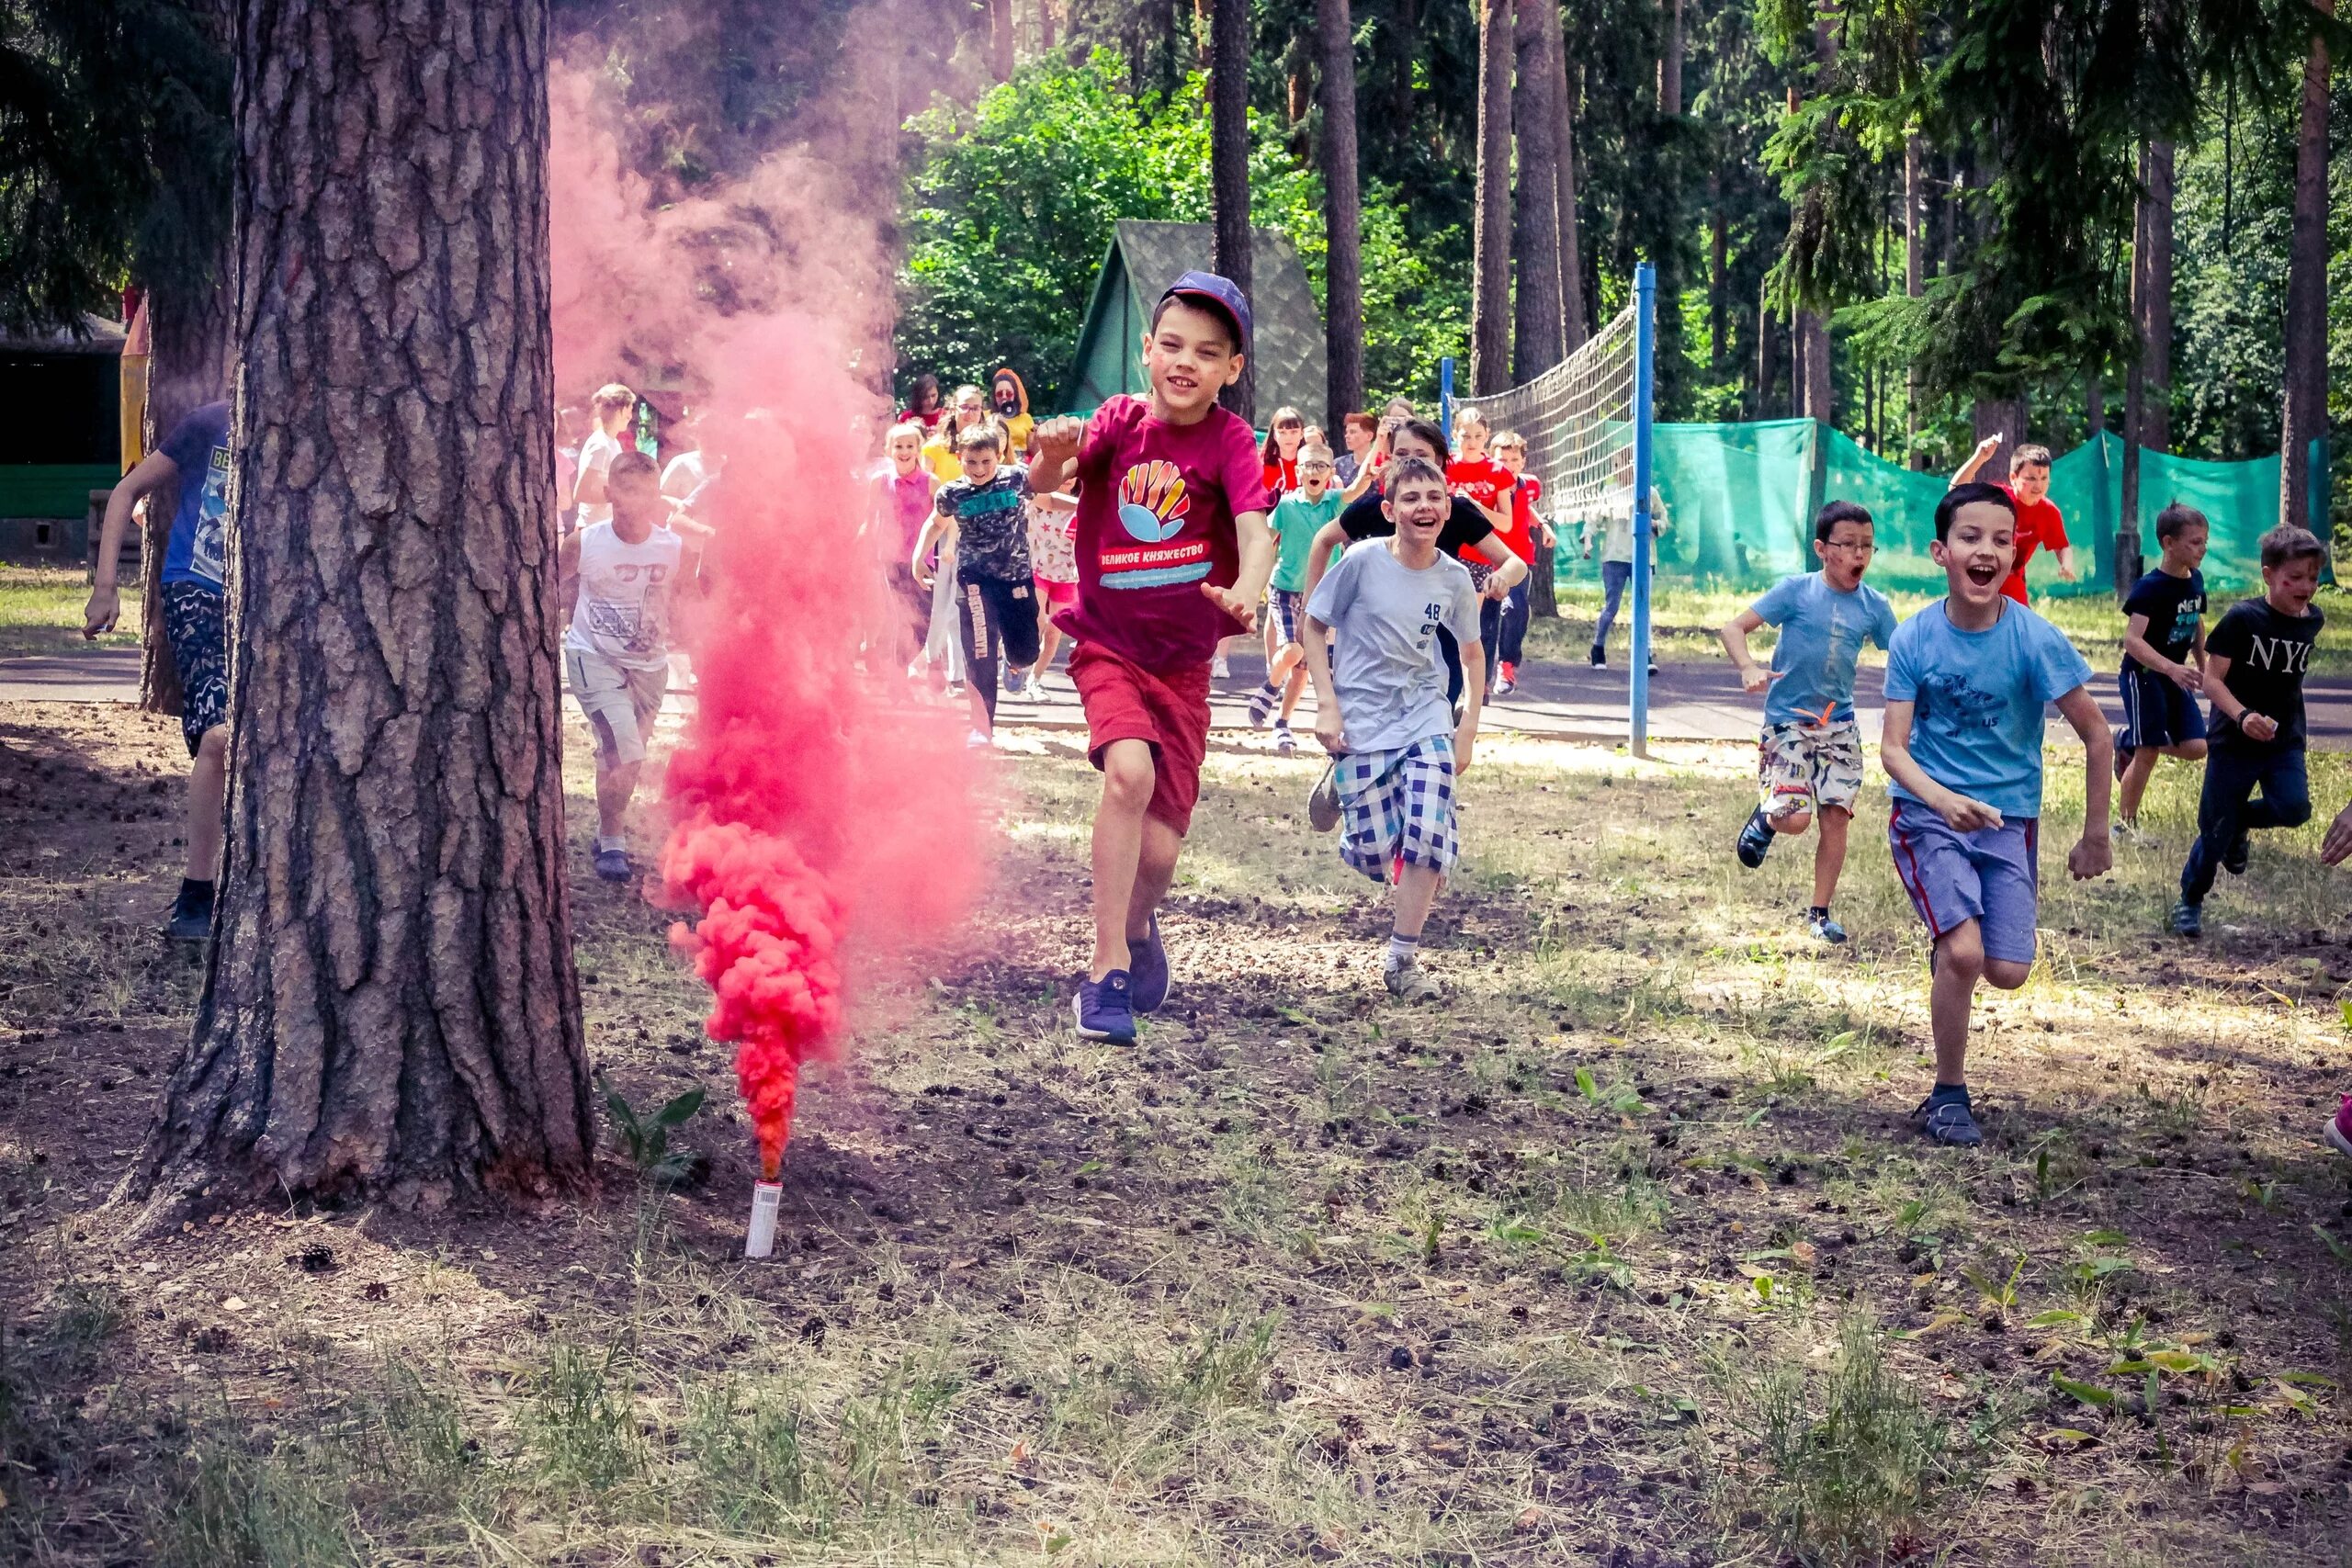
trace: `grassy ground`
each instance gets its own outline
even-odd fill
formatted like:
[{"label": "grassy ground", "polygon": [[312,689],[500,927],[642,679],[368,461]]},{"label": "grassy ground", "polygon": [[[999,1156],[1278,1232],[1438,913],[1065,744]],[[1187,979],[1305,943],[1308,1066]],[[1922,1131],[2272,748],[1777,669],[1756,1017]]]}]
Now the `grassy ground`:
[{"label": "grassy ground", "polygon": [[[1660,661],[1720,661],[1724,658],[1715,632],[1758,597],[1755,593],[1667,586],[1654,599],[1653,633]],[[2110,596],[2036,599],[2034,608],[2059,626],[2097,670],[2110,671],[2120,665],[2122,619]],[[1532,625],[1529,635],[1535,652],[1544,657],[1582,660],[1603,602],[1598,587],[1568,584],[1560,592],[1561,618]],[[2352,674],[2352,596],[2333,587],[2323,590],[2314,604],[2328,618],[2313,653],[2312,674]],[[1888,595],[1899,617],[1906,617],[1930,602],[1932,596],[1898,592]],[[1623,607],[1611,642],[1620,649],[1629,633]],[[2219,615],[2233,600],[2217,600],[2207,616],[2208,630]],[[1752,639],[1759,653],[1772,646],[1769,629]],[[1880,650],[1866,649],[1865,661],[1884,662]]]},{"label": "grassy ground", "polygon": [[137,581],[124,583],[121,592],[122,615],[117,630],[93,641],[83,637],[84,610],[91,589],[82,569],[0,563],[0,658],[34,654],[71,653],[100,647],[137,647],[139,643],[141,607]]},{"label": "grassy ground", "polygon": [[[1925,1082],[1924,950],[1868,811],[1840,907],[1856,942],[1829,953],[1799,936],[1804,849],[1742,873],[1727,849],[1750,792],[1741,750],[1687,748],[1643,766],[1593,748],[1499,748],[1467,780],[1468,860],[1429,934],[1443,1006],[1398,1008],[1377,987],[1378,897],[1300,819],[1310,763],[1218,750],[1168,924],[1179,989],[1136,1049],[1080,1043],[1062,1025],[1081,947],[1090,771],[1061,745],[1038,740],[1003,764],[1000,875],[966,942],[876,994],[847,1056],[804,1094],[776,1260],[740,1259],[751,1159],[722,1054],[698,1034],[703,996],[665,950],[662,914],[588,882],[574,896],[595,1061],[640,1108],[705,1084],[712,1105],[678,1133],[711,1167],[675,1190],[642,1185],[616,1160],[598,1201],[528,1213],[217,1210],[164,1241],[126,1248],[107,1202],[186,1029],[199,972],[152,933],[168,895],[177,740],[169,722],[94,708],[0,709],[0,1561],[40,1564],[1070,1562],[1262,1564],[2292,1563],[2346,1562],[2347,1172],[2315,1139],[2342,1074],[2352,956],[2312,829],[2258,843],[2250,877],[2216,891],[2202,946],[2156,937],[2193,802],[2187,771],[2161,773],[2145,817],[2167,847],[2125,850],[2111,879],[2045,888],[2042,964],[2027,989],[1983,1007],[1974,1061],[1991,1141],[1967,1156],[1925,1148],[1903,1125]],[[2047,861],[2055,874],[2079,810],[2080,779],[2055,770]],[[2343,800],[2352,770],[2326,757],[2314,795]]]}]

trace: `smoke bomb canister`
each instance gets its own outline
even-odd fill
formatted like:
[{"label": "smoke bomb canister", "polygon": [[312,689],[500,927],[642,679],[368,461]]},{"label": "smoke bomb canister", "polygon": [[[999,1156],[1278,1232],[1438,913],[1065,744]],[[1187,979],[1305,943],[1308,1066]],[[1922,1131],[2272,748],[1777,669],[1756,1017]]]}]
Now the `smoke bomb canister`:
[{"label": "smoke bomb canister", "polygon": [[781,1199],[781,1183],[763,1181],[755,1182],[744,1256],[748,1258],[761,1258],[772,1256]]}]

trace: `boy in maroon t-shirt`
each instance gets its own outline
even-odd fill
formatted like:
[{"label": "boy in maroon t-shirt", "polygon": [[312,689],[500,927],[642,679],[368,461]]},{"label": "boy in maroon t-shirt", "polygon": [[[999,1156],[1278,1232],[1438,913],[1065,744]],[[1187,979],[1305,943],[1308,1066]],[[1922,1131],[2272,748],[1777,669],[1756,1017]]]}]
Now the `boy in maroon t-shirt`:
[{"label": "boy in maroon t-shirt", "polygon": [[1250,424],[1216,402],[1243,367],[1251,322],[1247,298],[1226,277],[1188,271],[1161,296],[1141,349],[1150,394],[1112,398],[1084,425],[1068,417],[1037,426],[1031,484],[1041,494],[1063,489],[1074,468],[1079,497],[1074,539],[1079,572],[1078,601],[1053,619],[1075,642],[1068,671],[1088,718],[1090,757],[1104,777],[1092,834],[1094,952],[1077,999],[1077,1032],[1084,1038],[1133,1042],[1136,1014],[1155,1010],[1166,998],[1170,973],[1155,912],[1171,880],[1197,795],[1209,724],[1210,660],[1223,637],[1251,631],[1277,556],[1259,452]]}]

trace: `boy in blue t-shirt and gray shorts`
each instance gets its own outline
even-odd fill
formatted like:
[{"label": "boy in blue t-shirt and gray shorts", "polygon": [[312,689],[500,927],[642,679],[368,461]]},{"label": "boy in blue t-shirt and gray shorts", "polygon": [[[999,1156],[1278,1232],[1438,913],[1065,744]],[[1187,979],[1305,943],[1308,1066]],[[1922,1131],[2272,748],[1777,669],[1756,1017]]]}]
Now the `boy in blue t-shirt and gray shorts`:
[{"label": "boy in blue t-shirt and gray shorts", "polygon": [[[1784,578],[1719,632],[1747,692],[1766,694],[1765,721],[1759,742],[1759,804],[1738,836],[1737,856],[1749,868],[1759,866],[1777,834],[1801,835],[1818,814],[1820,824],[1807,928],[1814,936],[1831,944],[1843,943],[1848,934],[1828,912],[1846,855],[1849,828],[1863,778],[1862,743],[1852,704],[1858,657],[1865,640],[1887,648],[1896,621],[1885,596],[1860,582],[1874,550],[1874,526],[1869,511],[1852,502],[1832,501],[1820,509],[1814,529],[1814,548],[1822,569]],[[1756,664],[1747,639],[1764,625],[1780,628],[1770,671]]]},{"label": "boy in blue t-shirt and gray shorts", "polygon": [[1937,505],[1932,557],[1947,572],[1949,594],[1900,625],[1889,649],[1881,758],[1891,781],[1890,842],[1895,867],[1932,941],[1930,1012],[1936,1066],[1934,1089],[1915,1116],[1933,1142],[1965,1146],[1982,1143],[1964,1076],[1968,1025],[1977,978],[2011,991],[2025,984],[2037,951],[2038,820],[2041,809],[2044,705],[2053,702],[2085,743],[2086,765],[2085,829],[2067,858],[2070,874],[2081,880],[2109,870],[2111,737],[2087,686],[2090,666],[2053,626],[2002,592],[2016,558],[2016,503],[1998,487],[1969,482],[1951,489]]}]

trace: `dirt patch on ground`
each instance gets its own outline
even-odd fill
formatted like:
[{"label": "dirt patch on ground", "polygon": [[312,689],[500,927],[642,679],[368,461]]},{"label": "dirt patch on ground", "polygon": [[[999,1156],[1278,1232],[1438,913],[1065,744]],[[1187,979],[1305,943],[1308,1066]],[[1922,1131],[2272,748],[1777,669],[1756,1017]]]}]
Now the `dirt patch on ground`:
[{"label": "dirt patch on ground", "polygon": [[[1378,991],[1379,897],[1299,818],[1312,763],[1220,752],[1167,924],[1179,989],[1134,1050],[1078,1043],[1063,1028],[1084,931],[1085,765],[1047,741],[1006,761],[1001,869],[967,941],[871,996],[858,1038],[802,1100],[779,1258],[739,1258],[752,1156],[721,1052],[699,1034],[703,997],[664,945],[668,916],[591,884],[578,891],[579,950],[595,1061],[639,1107],[704,1084],[711,1107],[679,1133],[709,1167],[679,1190],[648,1190],[616,1161],[595,1202],[435,1214],[200,1208],[182,1233],[130,1247],[107,1205],[185,1033],[201,970],[155,932],[173,887],[181,749],[175,724],[99,708],[0,710],[0,1303],[7,1314],[0,1543],[28,1562],[993,1561],[1685,1564],[1818,1560],[1995,1562],[2334,1562],[2346,1519],[2346,1178],[2315,1140],[2340,1062],[2352,953],[2307,844],[2264,845],[2195,949],[2152,937],[2172,869],[2162,851],[2130,851],[2109,883],[2047,888],[2043,971],[1984,1010],[1976,1066],[1992,1138],[1969,1157],[1923,1148],[1903,1124],[1925,1081],[1924,949],[1881,852],[1860,832],[1841,911],[1857,940],[1832,953],[1796,931],[1803,851],[1745,874],[1730,860],[1747,759],[1692,748],[1643,769],[1589,748],[1500,749],[1467,782],[1469,859],[1427,939],[1449,1001],[1406,1010]],[[2179,839],[2190,786],[2167,775],[2147,819]]]}]

